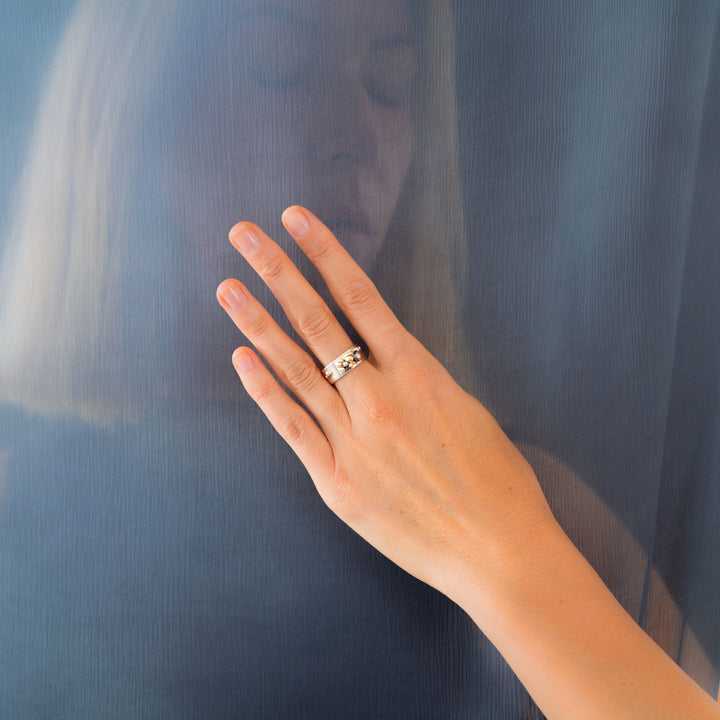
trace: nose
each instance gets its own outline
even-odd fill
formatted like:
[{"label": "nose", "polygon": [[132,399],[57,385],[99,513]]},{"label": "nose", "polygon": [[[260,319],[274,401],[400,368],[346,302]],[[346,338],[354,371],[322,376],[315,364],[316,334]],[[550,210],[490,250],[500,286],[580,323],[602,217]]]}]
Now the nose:
[{"label": "nose", "polygon": [[373,166],[378,161],[382,126],[378,111],[360,77],[351,73],[339,73],[326,81],[322,94],[322,101],[318,103],[315,127],[315,148],[316,158],[319,162],[342,166],[347,165]]}]

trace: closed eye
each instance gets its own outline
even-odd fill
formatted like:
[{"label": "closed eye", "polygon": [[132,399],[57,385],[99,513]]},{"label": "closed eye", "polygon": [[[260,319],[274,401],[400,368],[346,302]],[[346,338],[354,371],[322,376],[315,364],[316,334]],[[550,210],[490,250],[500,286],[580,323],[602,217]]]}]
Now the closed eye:
[{"label": "closed eye", "polygon": [[365,73],[365,88],[371,100],[381,106],[390,108],[407,107],[411,104],[417,64],[417,60],[414,46],[403,38],[396,38],[376,45]]}]

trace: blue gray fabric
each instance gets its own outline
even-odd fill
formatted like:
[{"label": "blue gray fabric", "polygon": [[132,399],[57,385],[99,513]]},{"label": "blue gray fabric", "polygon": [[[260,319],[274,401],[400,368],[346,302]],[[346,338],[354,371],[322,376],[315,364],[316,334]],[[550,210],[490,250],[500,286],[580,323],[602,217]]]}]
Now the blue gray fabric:
[{"label": "blue gray fabric", "polygon": [[[472,389],[515,442],[553,458],[537,470],[555,513],[625,607],[684,668],[716,696],[720,679],[720,167],[720,4],[717,0],[577,3],[455,0],[454,11],[459,141],[470,284],[461,302],[463,331],[472,356]],[[155,403],[138,420],[103,429],[69,418],[40,418],[11,406],[0,411],[0,448],[8,452],[7,480],[0,487],[0,717],[17,720],[299,718],[528,719],[543,717],[505,663],[460,609],[380,556],[326,509],[300,465],[248,401],[201,401],[187,398]],[[665,585],[679,619],[671,638],[652,621],[657,612],[652,567]],[[580,491],[553,478],[560,464],[583,480],[590,508],[604,507],[603,513],[576,516]],[[5,109],[1,117],[24,147],[31,131],[16,125],[29,112],[16,97],[17,117]],[[404,267],[383,271],[384,293],[401,294]],[[151,327],[137,366],[157,364]],[[3,192],[16,181],[16,157],[1,180]],[[32,61],[19,48],[10,63],[18,68]],[[705,661],[688,651],[689,635],[696,637]],[[202,317],[180,338],[191,343]],[[20,18],[21,5],[12,2],[5,12]]]}]

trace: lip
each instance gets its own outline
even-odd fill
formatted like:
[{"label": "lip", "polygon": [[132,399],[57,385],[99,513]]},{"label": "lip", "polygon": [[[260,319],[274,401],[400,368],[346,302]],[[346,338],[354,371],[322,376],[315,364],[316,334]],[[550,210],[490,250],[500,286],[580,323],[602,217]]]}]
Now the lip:
[{"label": "lip", "polygon": [[317,215],[333,232],[337,233],[341,232],[367,235],[371,235],[372,231],[372,225],[369,214],[361,208],[349,205],[336,205],[319,209]]}]

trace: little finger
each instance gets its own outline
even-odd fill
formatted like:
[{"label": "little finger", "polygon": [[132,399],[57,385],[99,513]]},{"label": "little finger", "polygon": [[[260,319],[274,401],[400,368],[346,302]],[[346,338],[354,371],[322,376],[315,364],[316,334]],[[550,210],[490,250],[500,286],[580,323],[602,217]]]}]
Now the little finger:
[{"label": "little finger", "polygon": [[229,279],[220,284],[217,291],[218,300],[236,325],[264,357],[284,384],[303,402],[322,424],[327,421],[337,422],[338,417],[346,414],[342,400],[324,378],[314,359],[299,347],[279,326],[267,311],[238,280]]},{"label": "little finger", "polygon": [[325,478],[332,477],[334,470],[334,460],[333,453],[327,438],[305,410],[291,399],[255,354],[248,348],[240,347],[233,353],[233,364],[247,392],[260,408],[278,433],[289,445],[306,468],[316,483]]}]

